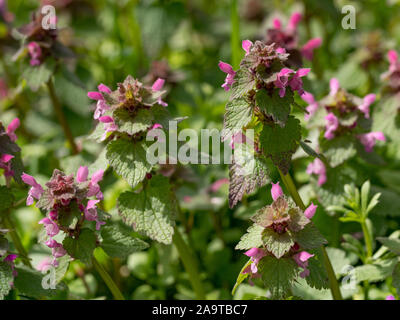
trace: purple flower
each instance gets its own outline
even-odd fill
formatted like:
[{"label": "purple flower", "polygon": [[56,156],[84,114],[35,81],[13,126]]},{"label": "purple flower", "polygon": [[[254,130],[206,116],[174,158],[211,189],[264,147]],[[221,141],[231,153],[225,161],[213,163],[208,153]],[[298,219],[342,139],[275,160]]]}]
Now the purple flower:
[{"label": "purple flower", "polygon": [[288,86],[289,79],[289,75],[295,72],[291,69],[287,68],[282,68],[278,74],[277,76],[277,80],[275,82],[275,86],[278,88],[280,88],[279,95],[281,98],[285,96],[286,88],[287,84]]},{"label": "purple flower", "polygon": [[371,133],[362,134],[357,136],[357,137],[364,146],[366,152],[372,152],[373,148],[375,145],[377,140],[382,141],[386,141],[384,134],[381,132],[369,132]]},{"label": "purple flower", "polygon": [[340,86],[339,82],[336,78],[332,78],[330,81],[330,91],[329,95],[331,96],[335,96],[338,91]]},{"label": "purple flower", "polygon": [[229,184],[229,179],[227,178],[223,178],[214,182],[209,188],[211,192],[216,192],[225,184]]},{"label": "purple flower", "polygon": [[257,248],[253,248],[243,253],[247,256],[250,257],[252,262],[251,265],[250,269],[253,274],[257,274],[258,270],[257,266],[259,262],[266,254],[264,250],[262,249]]},{"label": "purple flower", "polygon": [[29,190],[27,199],[26,204],[28,206],[34,203],[34,198],[38,200],[39,200],[41,195],[44,191],[41,185],[37,183],[35,179],[31,176],[25,173],[23,173],[21,177],[24,183],[28,184],[29,185],[33,187]]},{"label": "purple flower", "polygon": [[[158,78],[153,84],[152,86],[152,90],[155,91],[160,91],[164,85],[165,81],[164,79]],[[158,104],[159,104],[165,107],[169,105],[168,104],[162,100],[161,95],[158,99]]]},{"label": "purple flower", "polygon": [[272,181],[271,195],[274,201],[276,201],[278,198],[283,196],[283,192],[281,187],[280,186],[278,181],[275,185]]},{"label": "purple flower", "polygon": [[325,116],[326,124],[326,130],[324,136],[326,139],[330,140],[334,138],[334,132],[338,129],[339,123],[338,119],[333,113],[329,113],[327,114],[329,115]]},{"label": "purple flower", "polygon": [[310,40],[302,47],[301,52],[301,54],[307,59],[311,61],[313,59],[313,55],[314,49],[315,49],[321,46],[322,42],[322,39],[320,38],[314,38]]},{"label": "purple flower", "polygon": [[15,269],[14,260],[19,256],[15,254],[9,254],[4,258],[4,262],[8,262],[11,267],[13,276],[15,277],[19,274],[18,273]]},{"label": "purple flower", "polygon": [[7,128],[7,133],[11,141],[15,142],[17,139],[17,137],[15,133],[16,129],[20,126],[20,122],[19,118],[14,118],[10,123]]},{"label": "purple flower", "polygon": [[5,175],[7,182],[9,178],[14,175],[14,173],[11,167],[11,160],[15,157],[12,155],[6,154],[2,154],[0,157],[0,169],[1,167],[4,171],[4,177]]},{"label": "purple flower", "polygon": [[315,100],[313,95],[312,94],[308,92],[304,92],[301,96],[302,99],[309,104],[306,108],[308,114],[305,114],[305,119],[306,121],[310,119],[310,118],[317,110],[319,106],[317,101]]},{"label": "purple flower", "polygon": [[93,100],[97,100],[96,111],[95,109],[94,115],[94,119],[99,119],[106,111],[110,109],[110,107],[106,102],[104,98],[102,93],[106,93],[109,94],[111,93],[111,89],[105,85],[101,83],[98,87],[99,92],[95,91],[92,91],[87,94],[89,98]]},{"label": "purple flower", "polygon": [[101,138],[101,141],[104,141],[107,137],[107,133],[116,131],[118,128],[116,124],[114,123],[114,119],[110,116],[100,116],[98,120],[103,123],[104,123],[104,129],[105,131]]},{"label": "purple flower", "polygon": [[87,197],[96,196],[96,198],[101,200],[103,199],[103,195],[98,184],[103,178],[104,172],[103,170],[98,170],[92,175],[87,196]]},{"label": "purple flower", "polygon": [[249,40],[243,40],[242,43],[242,47],[243,49],[246,53],[246,55],[249,54],[251,47],[254,44]]},{"label": "purple flower", "polygon": [[398,55],[396,51],[394,50],[389,50],[388,55],[388,59],[390,64],[389,71],[391,72],[395,71],[398,67],[399,66],[398,59]]},{"label": "purple flower", "polygon": [[60,230],[57,224],[47,217],[46,217],[39,221],[39,224],[43,224],[43,225],[45,228],[46,232],[49,237],[53,237],[58,234]]},{"label": "purple flower", "polygon": [[96,230],[99,230],[101,226],[105,224],[105,222],[99,220],[97,211],[96,204],[100,201],[98,200],[89,200],[85,209],[85,219],[89,221],[96,221]]},{"label": "purple flower", "polygon": [[51,264],[55,267],[56,267],[60,264],[59,263],[56,259],[64,256],[68,253],[66,251],[63,247],[62,244],[58,243],[59,242],[52,240],[54,241],[52,245],[52,252],[53,260]]},{"label": "purple flower", "polygon": [[321,186],[327,181],[326,170],[324,163],[318,158],[316,158],[313,162],[308,165],[306,172],[311,175],[311,174],[315,174],[319,176],[318,181],[318,185]]},{"label": "purple flower", "polygon": [[394,296],[393,295],[389,295],[384,299],[387,300],[396,300]]},{"label": "purple flower", "polygon": [[41,48],[38,43],[34,42],[30,42],[27,46],[28,50],[28,52],[31,58],[30,60],[30,64],[31,66],[35,66],[40,65],[40,58],[42,54],[42,52]]},{"label": "purple flower", "polygon": [[374,94],[368,94],[363,99],[363,103],[357,108],[363,113],[364,113],[366,119],[367,117],[367,120],[370,116],[370,105],[375,101],[376,95]]},{"label": "purple flower", "polygon": [[313,204],[312,202],[307,209],[304,211],[304,215],[309,219],[313,219],[312,218],[314,215],[318,206]]},{"label": "purple flower", "polygon": [[52,265],[52,259],[48,257],[45,258],[39,262],[39,263],[36,267],[37,270],[43,272],[43,271],[47,271]]},{"label": "purple flower", "polygon": [[234,77],[236,73],[233,69],[231,65],[227,63],[220,61],[218,65],[221,71],[222,71],[227,74],[224,84],[221,86],[223,87],[225,91],[229,91],[234,81]]},{"label": "purple flower", "polygon": [[280,29],[281,27],[281,23],[280,19],[276,18],[274,19],[273,20],[273,27],[276,29]]},{"label": "purple flower", "polygon": [[300,68],[293,76],[289,82],[289,84],[292,90],[297,91],[300,96],[303,95],[304,92],[303,87],[303,83],[301,77],[303,77],[307,75],[310,71],[312,69],[308,68]]},{"label": "purple flower", "polygon": [[288,27],[287,25],[287,30],[291,32],[295,32],[297,28],[298,23],[301,21],[302,17],[301,13],[297,12],[293,13],[289,20]]},{"label": "purple flower", "polygon": [[293,258],[298,265],[299,267],[303,268],[303,272],[300,273],[300,277],[304,278],[308,276],[310,274],[310,270],[306,267],[308,267],[308,261],[312,256],[313,258],[314,254],[311,254],[305,251],[303,251],[294,255]]}]

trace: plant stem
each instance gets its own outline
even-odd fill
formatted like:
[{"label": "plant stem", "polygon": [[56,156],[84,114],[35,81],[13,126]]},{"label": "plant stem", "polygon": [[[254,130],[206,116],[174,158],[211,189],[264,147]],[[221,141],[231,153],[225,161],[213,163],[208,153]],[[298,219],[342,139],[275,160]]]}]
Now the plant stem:
[{"label": "plant stem", "polygon": [[24,264],[29,267],[32,268],[32,266],[27,253],[24,247],[13,223],[9,216],[9,212],[8,212],[3,215],[3,220],[4,226],[8,229],[14,245],[20,256],[19,256]]},{"label": "plant stem", "polygon": [[177,227],[175,227],[174,232],[173,238],[173,242],[177,250],[185,268],[194,291],[198,300],[206,300],[205,293],[199,274],[197,262],[190,249],[185,242],[182,237]]},{"label": "plant stem", "polygon": [[238,11],[237,0],[231,0],[231,43],[232,61],[232,65],[234,69],[238,68],[240,63],[240,41],[239,20],[239,16]]},{"label": "plant stem", "polygon": [[121,292],[113,280],[105,269],[97,260],[93,255],[92,260],[93,264],[95,268],[100,275],[103,280],[113,295],[116,301],[117,300],[125,300],[125,299]]},{"label": "plant stem", "polygon": [[372,240],[366,224],[365,219],[364,219],[360,221],[364,237],[365,245],[366,243],[367,253],[366,262],[367,264],[369,260],[372,256],[373,252],[372,244]]},{"label": "plant stem", "polygon": [[[331,262],[327,253],[324,247],[325,246],[321,246],[325,268],[328,275],[332,296],[334,300],[343,300],[340,290],[333,268]],[[289,173],[285,175],[278,169],[281,178],[296,204],[303,210],[307,209],[306,208]]]},{"label": "plant stem", "polygon": [[76,145],[70,128],[66,120],[66,118],[63,112],[61,104],[56,94],[53,82],[51,77],[47,83],[47,85],[52,103],[59,122],[61,124],[62,128],[72,150],[73,154],[77,154],[78,153],[78,149]]}]

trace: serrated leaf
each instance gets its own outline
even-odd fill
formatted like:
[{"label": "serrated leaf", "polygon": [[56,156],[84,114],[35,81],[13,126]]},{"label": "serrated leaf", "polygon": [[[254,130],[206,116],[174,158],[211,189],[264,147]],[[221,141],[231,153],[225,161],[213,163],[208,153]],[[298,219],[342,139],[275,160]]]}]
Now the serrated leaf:
[{"label": "serrated leaf", "polygon": [[10,189],[5,186],[0,186],[0,212],[12,207],[13,204],[15,199],[13,194]]},{"label": "serrated leaf", "polygon": [[12,270],[10,264],[6,262],[0,262],[0,300],[3,300],[4,298],[9,292],[11,288],[11,283],[13,283],[13,279]]},{"label": "serrated leaf", "polygon": [[145,178],[146,174],[151,171],[152,165],[146,160],[146,146],[144,142],[136,142],[123,139],[119,139],[110,142],[107,146],[107,150],[106,157],[110,164],[118,174],[124,178],[130,185],[133,188]]},{"label": "serrated leaf", "polygon": [[294,239],[300,246],[301,247],[305,249],[313,249],[318,248],[322,245],[327,243],[326,239],[322,236],[318,229],[311,223],[309,223],[301,230],[300,231],[293,234]]},{"label": "serrated leaf", "polygon": [[225,108],[224,123],[222,134],[222,139],[230,138],[236,133],[242,131],[242,128],[246,126],[251,120],[253,111],[251,106],[248,101],[245,97],[241,97],[230,101],[227,103]]},{"label": "serrated leaf", "polygon": [[264,229],[264,228],[256,224],[254,224],[247,229],[247,233],[242,236],[239,242],[236,246],[235,249],[240,250],[248,250],[252,248],[258,248],[262,246],[263,244],[262,237],[262,233]]},{"label": "serrated leaf", "polygon": [[288,232],[283,233],[279,234],[271,229],[269,227],[263,231],[262,236],[262,241],[267,250],[271,252],[276,258],[280,258],[288,252],[294,244],[292,235]]},{"label": "serrated leaf", "polygon": [[143,250],[150,246],[145,242],[140,239],[131,236],[131,232],[118,223],[115,224],[105,226],[101,229],[101,233],[103,240],[101,246],[106,253],[111,257],[118,257],[124,259],[132,253]]},{"label": "serrated leaf", "polygon": [[381,281],[391,276],[397,263],[397,259],[386,259],[370,264],[359,266],[355,268],[355,276],[358,283],[363,281],[367,281],[372,282]]},{"label": "serrated leaf", "polygon": [[397,255],[400,255],[400,239],[399,239],[379,237],[376,239],[380,242],[392,252]]},{"label": "serrated leaf", "polygon": [[244,273],[245,269],[249,266],[251,265],[252,261],[250,258],[249,260],[242,268],[236,280],[236,282],[232,290],[232,295],[234,295],[236,291],[236,290],[241,283],[249,276],[249,273]]},{"label": "serrated leaf", "polygon": [[310,287],[315,288],[319,290],[329,288],[329,282],[327,273],[323,263],[323,257],[320,249],[309,252],[314,254],[314,257],[308,260],[308,269],[310,270],[310,274],[304,278]]},{"label": "serrated leaf", "polygon": [[96,247],[96,236],[94,232],[89,229],[85,228],[81,230],[78,238],[66,237],[63,242],[63,247],[71,257],[81,260],[83,263],[91,265],[91,263],[93,252]]},{"label": "serrated leaf", "polygon": [[234,78],[234,82],[231,87],[231,93],[230,100],[232,100],[243,97],[246,94],[251,90],[252,90],[255,84],[254,76],[245,68],[240,68],[236,73]]},{"label": "serrated leaf", "polygon": [[272,159],[273,163],[285,174],[287,174],[289,169],[292,155],[296,150],[300,142],[301,136],[301,128],[299,120],[290,115],[286,124],[283,128],[275,124],[264,124],[264,126],[260,136],[260,141],[264,154]]},{"label": "serrated leaf", "polygon": [[172,242],[173,229],[175,224],[174,220],[176,212],[176,204],[171,194],[171,188],[167,178],[163,176],[154,176],[140,193],[125,192],[120,195],[118,202],[119,214],[125,223],[133,227],[136,231],[145,233],[149,237],[162,243],[168,244]]},{"label": "serrated leaf", "polygon": [[291,90],[287,90],[286,95],[281,98],[277,90],[272,91],[271,97],[265,89],[259,89],[256,94],[256,103],[259,108],[264,111],[268,115],[272,117],[281,127],[284,127],[287,121],[291,108],[291,104],[293,104],[293,93]]},{"label": "serrated leaf", "polygon": [[118,127],[118,132],[124,132],[130,135],[133,135],[139,132],[144,131],[148,129],[152,126],[154,118],[150,109],[146,109],[142,108],[138,110],[134,115],[128,110],[124,108],[117,108],[113,113],[114,120]]},{"label": "serrated leaf", "polygon": [[32,91],[36,91],[44,84],[49,80],[53,73],[54,69],[54,62],[45,62],[47,63],[43,63],[39,66],[27,66],[22,75],[22,78],[26,80],[27,84],[31,89]]},{"label": "serrated leaf", "polygon": [[285,258],[277,259],[271,256],[267,256],[262,259],[259,264],[260,273],[262,274],[262,279],[266,288],[270,290],[272,299],[282,299],[289,295],[290,295],[290,289],[294,281],[297,276],[298,271],[298,267],[295,262],[292,258]]},{"label": "serrated leaf", "polygon": [[352,137],[345,135],[344,136],[336,137],[331,140],[324,139],[320,146],[323,153],[329,162],[331,167],[336,167],[356,155],[357,152],[355,147],[354,140]]}]

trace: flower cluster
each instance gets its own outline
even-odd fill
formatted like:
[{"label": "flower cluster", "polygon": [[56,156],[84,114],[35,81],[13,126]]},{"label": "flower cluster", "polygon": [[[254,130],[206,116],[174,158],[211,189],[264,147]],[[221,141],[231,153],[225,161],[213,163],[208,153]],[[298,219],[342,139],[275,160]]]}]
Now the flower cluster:
[{"label": "flower cluster", "polygon": [[[16,129],[20,126],[20,120],[17,118],[11,121],[6,130],[5,131],[0,123],[0,136],[2,139],[1,143],[5,146],[0,148],[0,168],[4,170],[4,175],[8,184],[12,176],[14,176],[14,172],[12,169],[12,159],[14,159],[14,155],[6,151],[9,150],[12,152],[18,152],[19,150],[18,146],[15,143],[17,137],[15,133]],[[5,149],[3,153],[3,148]]]},{"label": "flower cluster", "polygon": [[346,135],[355,136],[361,142],[364,147],[366,152],[371,152],[377,140],[386,141],[382,132],[367,132],[371,124],[370,113],[370,107],[374,102],[376,97],[375,94],[368,94],[362,99],[351,94],[341,88],[337,79],[333,77],[330,81],[330,94],[319,102],[315,101],[314,97],[309,92],[302,96],[303,100],[309,103],[307,109],[309,113],[307,120],[318,111],[325,112],[325,123],[324,138],[329,140]]},{"label": "flower cluster", "polygon": [[[166,107],[168,104],[162,100],[164,80],[159,78],[155,81],[151,87],[145,86],[139,81],[130,76],[128,76],[123,83],[118,83],[118,89],[113,91],[104,84],[100,84],[97,91],[88,92],[88,97],[93,100],[97,100],[96,108],[94,114],[94,119],[99,120],[103,125],[104,132],[100,140],[103,141],[109,136],[109,133],[114,133],[118,132],[122,134],[126,134],[132,136],[139,134],[148,129],[158,128],[162,127],[151,114],[150,110],[158,105]],[[144,127],[137,128],[133,128],[138,116],[143,123]],[[133,124],[127,127],[127,123]]]},{"label": "flower cluster", "polygon": [[95,227],[97,231],[105,222],[101,220],[96,205],[103,197],[99,184],[103,177],[103,170],[96,171],[89,180],[88,175],[88,168],[82,165],[78,170],[76,176],[71,175],[67,175],[58,170],[54,170],[53,174],[49,182],[46,183],[46,189],[41,186],[33,177],[25,173],[22,176],[22,180],[32,188],[29,191],[26,203],[28,205],[33,204],[35,198],[37,201],[36,206],[41,209],[47,211],[47,216],[38,222],[44,226],[48,238],[45,244],[52,249],[53,260],[52,265],[57,266],[57,258],[64,256],[66,252],[61,243],[57,242],[54,238],[62,231],[68,236],[72,236],[76,237],[79,233],[82,226],[86,221],[95,222]]},{"label": "flower cluster", "polygon": [[387,55],[389,62],[389,70],[383,74],[381,75],[382,80],[386,81],[388,87],[390,91],[397,92],[400,90],[400,63],[397,52],[394,50],[390,50]]},{"label": "flower cluster", "polygon": [[310,224],[312,218],[316,212],[317,206],[312,203],[304,212],[300,209],[284,196],[283,192],[278,183],[272,183],[271,194],[273,200],[272,204],[259,210],[251,219],[255,224],[256,229],[261,231],[260,234],[262,245],[261,247],[254,247],[244,253],[251,258],[251,264],[246,267],[242,272],[250,275],[251,278],[255,278],[260,277],[258,265],[264,256],[271,256],[278,259],[284,258],[292,258],[302,270],[299,275],[303,278],[307,277],[310,273],[308,266],[308,260],[315,255],[305,251],[296,240],[301,239],[297,234],[304,229],[306,225]]},{"label": "flower cluster", "polygon": [[273,28],[268,29],[265,39],[266,43],[269,44],[275,43],[279,47],[284,49],[290,56],[287,62],[289,66],[298,67],[302,65],[301,56],[308,60],[313,60],[313,53],[315,49],[321,46],[322,42],[321,38],[315,38],[311,39],[305,44],[300,48],[298,42],[298,36],[297,27],[302,18],[302,16],[299,12],[295,12],[290,18],[287,26],[284,29],[280,20],[276,18],[273,21]]}]

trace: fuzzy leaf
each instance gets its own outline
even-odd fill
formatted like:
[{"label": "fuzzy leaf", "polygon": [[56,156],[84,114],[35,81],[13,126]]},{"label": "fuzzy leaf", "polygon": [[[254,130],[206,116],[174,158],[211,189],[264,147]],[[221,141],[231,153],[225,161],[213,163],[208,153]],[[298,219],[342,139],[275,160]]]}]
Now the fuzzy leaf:
[{"label": "fuzzy leaf", "polygon": [[379,237],[376,239],[380,242],[392,252],[397,255],[400,255],[400,239],[399,239]]},{"label": "fuzzy leaf", "polygon": [[253,75],[245,68],[240,68],[236,73],[234,78],[234,82],[231,87],[231,94],[230,99],[233,100],[239,98],[240,98],[254,88],[255,82]]},{"label": "fuzzy leaf", "polygon": [[117,174],[121,175],[130,185],[133,188],[145,178],[146,173],[150,172],[152,167],[146,158],[146,145],[142,142],[135,142],[123,139],[119,139],[109,143],[107,146],[107,150],[106,157],[112,167],[113,167]]},{"label": "fuzzy leaf", "polygon": [[289,169],[292,155],[296,150],[300,142],[301,136],[301,128],[299,120],[290,115],[286,124],[283,128],[275,124],[265,124],[260,136],[260,140],[263,151],[266,156],[271,158],[274,164],[279,167],[283,174],[287,174]]},{"label": "fuzzy leaf", "polygon": [[149,247],[147,243],[130,235],[131,231],[125,229],[123,225],[117,223],[112,225],[107,225],[102,228],[101,233],[103,240],[101,246],[107,254],[111,257],[118,257],[123,259],[130,255],[131,253],[143,250]]},{"label": "fuzzy leaf", "polygon": [[279,234],[271,229],[268,228],[263,231],[262,235],[262,239],[263,243],[267,250],[274,254],[276,258],[280,259],[284,255],[287,253],[294,244],[292,236],[289,232],[284,232],[286,233]]},{"label": "fuzzy leaf", "polygon": [[291,109],[291,105],[294,102],[293,97],[293,93],[291,90],[287,90],[286,94],[282,99],[279,95],[278,90],[274,90],[271,97],[265,89],[259,89],[256,94],[256,103],[259,108],[264,111],[270,116],[282,127],[284,127],[287,121]]},{"label": "fuzzy leaf", "polygon": [[94,232],[89,229],[85,228],[82,229],[78,238],[74,239],[70,237],[66,237],[63,242],[63,246],[70,256],[81,261],[86,264],[91,264],[92,256],[94,250],[96,246],[96,236]]},{"label": "fuzzy leaf", "polygon": [[10,189],[5,186],[0,186],[0,212],[1,212],[11,207],[12,207],[14,200],[14,196]]},{"label": "fuzzy leaf", "polygon": [[323,142],[321,144],[321,149],[323,153],[329,162],[330,166],[336,167],[356,155],[357,152],[355,146],[354,142],[352,137],[344,135],[346,136],[342,136],[329,140],[323,139]]},{"label": "fuzzy leaf", "polygon": [[376,262],[372,264],[363,265],[355,268],[355,275],[357,282],[367,281],[372,282],[380,281],[385,279],[391,276],[397,263],[397,259],[388,259]]},{"label": "fuzzy leaf", "polygon": [[308,260],[308,269],[310,270],[310,274],[305,278],[306,282],[313,288],[315,288],[319,290],[324,289],[329,289],[329,282],[327,273],[323,263],[323,256],[320,248],[316,250],[309,252],[315,254],[315,256]]},{"label": "fuzzy leaf", "polygon": [[9,263],[5,262],[0,262],[0,300],[3,300],[4,298],[9,292],[11,288],[11,284],[13,280],[12,270]]},{"label": "fuzzy leaf", "polygon": [[123,108],[117,108],[113,113],[114,120],[118,127],[118,132],[124,132],[130,135],[133,135],[139,132],[144,131],[148,129],[152,126],[154,118],[150,109],[139,109],[136,114],[132,115],[127,109]]},{"label": "fuzzy leaf", "polygon": [[254,224],[247,229],[247,233],[242,236],[239,243],[236,245],[235,249],[240,250],[248,250],[252,248],[257,248],[262,246],[263,244],[262,237],[262,233],[264,229],[264,228],[258,225]]},{"label": "fuzzy leaf", "polygon": [[270,290],[273,299],[282,299],[290,294],[290,289],[296,277],[298,272],[298,268],[295,262],[292,258],[285,258],[277,259],[271,256],[266,256],[260,261],[259,266],[260,272],[262,275],[262,279],[266,288]]},{"label": "fuzzy leaf", "polygon": [[241,97],[243,98],[238,98],[230,101],[226,104],[226,108],[224,118],[224,125],[222,134],[222,138],[225,140],[227,137],[231,138],[233,134],[237,132],[242,131],[242,128],[246,126],[250,122],[252,118],[252,113],[253,111],[248,101],[245,97]]},{"label": "fuzzy leaf", "polygon": [[301,247],[305,249],[313,249],[318,248],[322,245],[327,243],[327,242],[316,227],[311,223],[309,223],[303,229],[298,232],[294,233],[294,239],[300,246]]},{"label": "fuzzy leaf", "polygon": [[44,63],[39,66],[30,66],[26,67],[26,68],[22,75],[22,78],[25,79],[28,85],[31,89],[33,91],[37,91],[40,87],[42,85],[46,83],[50,78],[53,73],[54,67],[54,63],[52,62],[47,62],[45,63]]},{"label": "fuzzy leaf", "polygon": [[137,232],[142,232],[151,238],[162,243],[168,244],[172,242],[173,228],[175,224],[174,220],[176,212],[176,204],[171,195],[171,189],[167,178],[163,176],[154,176],[140,193],[126,192],[122,193],[118,200],[119,213],[124,222],[133,227]]}]

